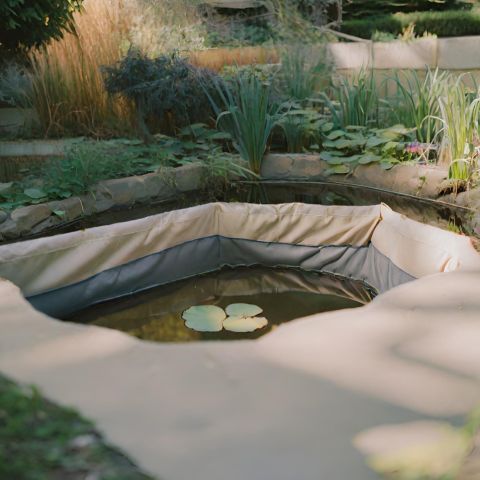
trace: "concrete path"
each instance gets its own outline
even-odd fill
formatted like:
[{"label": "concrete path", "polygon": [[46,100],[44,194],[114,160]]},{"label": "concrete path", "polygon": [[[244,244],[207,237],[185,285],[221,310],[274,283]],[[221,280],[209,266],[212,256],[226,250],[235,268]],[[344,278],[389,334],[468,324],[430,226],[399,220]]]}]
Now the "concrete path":
[{"label": "concrete path", "polygon": [[358,309],[327,313],[290,322],[257,341],[209,342],[177,345],[142,342],[119,332],[98,327],[69,324],[50,319],[30,308],[13,285],[5,281],[0,282],[0,371],[18,381],[37,384],[53,401],[74,407],[93,420],[110,441],[122,448],[143,468],[159,478],[168,480],[367,480],[378,477],[365,466],[365,460],[353,445],[354,438],[362,432],[380,425],[439,419],[460,423],[464,415],[480,402],[480,273],[450,273],[431,276],[400,286],[381,296],[369,305]]}]

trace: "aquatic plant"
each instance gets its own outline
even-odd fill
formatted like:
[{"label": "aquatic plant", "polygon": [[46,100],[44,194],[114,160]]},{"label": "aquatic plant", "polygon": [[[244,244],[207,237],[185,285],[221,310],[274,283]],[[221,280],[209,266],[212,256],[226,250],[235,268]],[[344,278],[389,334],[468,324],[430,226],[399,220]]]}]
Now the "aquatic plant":
[{"label": "aquatic plant", "polygon": [[443,125],[442,134],[442,150],[449,164],[449,179],[467,184],[478,165],[478,158],[480,142],[479,135],[480,90],[473,91],[467,88],[461,75],[454,84],[444,94],[439,100],[440,110],[440,119]]},{"label": "aquatic plant", "polygon": [[192,306],[183,312],[182,317],[185,321],[185,325],[189,328],[201,332],[217,332],[223,329],[228,331],[240,333],[251,332],[264,327],[269,323],[266,318],[256,316],[262,313],[263,309],[256,305],[241,303],[237,303],[228,305],[225,310],[215,305],[206,305]]},{"label": "aquatic plant", "polygon": [[291,108],[280,121],[279,123],[286,141],[287,149],[288,153],[300,153],[307,149],[318,149],[321,141],[321,137],[320,133],[321,127],[325,122],[323,116],[313,109],[305,109]]},{"label": "aquatic plant", "polygon": [[396,116],[396,120],[407,127],[415,127],[417,140],[423,143],[429,143],[436,140],[442,125],[438,118],[440,111],[440,107],[439,100],[444,94],[451,84],[451,75],[447,72],[440,72],[437,67],[435,70],[427,69],[425,77],[423,81],[417,71],[405,73],[400,76],[397,71],[389,80],[393,80],[397,90],[396,95],[393,99],[389,99],[393,105],[392,113]]},{"label": "aquatic plant", "polygon": [[379,93],[372,70],[362,69],[357,73],[352,75],[351,78],[340,76],[337,80],[333,87],[332,100],[328,96],[324,95],[325,102],[331,113],[333,120],[336,125],[341,127],[352,126],[375,126],[378,122],[379,100]]},{"label": "aquatic plant", "polygon": [[216,121],[217,127],[229,133],[233,141],[234,146],[242,158],[248,162],[251,170],[256,174],[260,173],[261,163],[267,149],[270,136],[274,127],[278,124],[282,117],[282,111],[285,106],[277,103],[273,100],[271,83],[262,81],[255,73],[245,72],[228,82],[220,81],[215,82],[218,100],[206,90],[217,117]]},{"label": "aquatic plant", "polygon": [[412,129],[407,129],[401,125],[397,125],[384,129],[367,129],[366,127],[350,126],[343,129],[336,129],[331,122],[322,127],[324,135],[323,149],[319,157],[329,165],[326,174],[348,174],[357,166],[377,163],[387,171],[394,165],[411,158],[411,154],[404,150],[408,144]]}]

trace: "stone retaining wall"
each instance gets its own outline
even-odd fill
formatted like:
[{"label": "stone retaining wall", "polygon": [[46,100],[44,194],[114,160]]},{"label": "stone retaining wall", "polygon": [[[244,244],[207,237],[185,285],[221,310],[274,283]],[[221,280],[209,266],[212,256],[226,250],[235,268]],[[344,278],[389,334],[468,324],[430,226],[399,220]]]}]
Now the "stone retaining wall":
[{"label": "stone retaining wall", "polygon": [[166,168],[156,173],[102,181],[95,186],[90,193],[84,195],[57,201],[17,208],[9,214],[0,210],[0,241],[18,238],[24,235],[39,233],[53,226],[85,216],[101,213],[113,208],[131,206],[138,203],[145,203],[154,199],[168,199],[184,192],[194,191],[204,187],[206,167],[198,162],[177,168]]},{"label": "stone retaining wall", "polygon": [[409,42],[402,41],[382,42],[374,42],[368,41],[352,43],[329,43],[329,50],[333,61],[337,69],[346,70],[365,68],[381,69],[414,69],[421,70],[427,67],[448,70],[480,70],[479,36],[468,36],[464,37],[442,38],[424,38]]},{"label": "stone retaining wall", "polygon": [[456,194],[443,194],[447,185],[448,170],[442,167],[413,164],[399,164],[388,170],[384,170],[379,164],[358,165],[350,175],[325,175],[326,171],[329,167],[327,163],[321,160],[318,155],[298,154],[270,154],[264,160],[262,166],[262,178],[266,180],[293,180],[312,181],[319,180],[346,183],[383,189],[391,192],[407,194],[418,197],[441,201],[472,209],[471,228],[480,236],[480,187]]}]

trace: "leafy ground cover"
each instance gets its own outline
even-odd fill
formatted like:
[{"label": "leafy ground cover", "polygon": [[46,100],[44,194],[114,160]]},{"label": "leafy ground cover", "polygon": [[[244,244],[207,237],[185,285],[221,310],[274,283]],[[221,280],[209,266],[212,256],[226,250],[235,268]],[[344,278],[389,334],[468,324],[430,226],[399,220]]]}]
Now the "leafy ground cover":
[{"label": "leafy ground cover", "polygon": [[32,205],[88,193],[99,181],[161,171],[164,167],[176,167],[196,162],[200,162],[207,166],[210,173],[214,176],[222,176],[232,173],[242,176],[248,175],[249,171],[237,163],[228,151],[228,142],[230,138],[228,134],[207,128],[205,124],[193,124],[181,130],[176,138],[157,134],[153,142],[147,144],[137,139],[116,139],[100,141],[88,140],[76,145],[69,150],[64,158],[49,161],[36,168],[27,171],[19,181],[12,182],[0,191],[0,209],[7,211],[23,206]]},{"label": "leafy ground cover", "polygon": [[0,478],[12,480],[78,480],[86,478],[100,480],[148,480],[152,478],[143,473],[127,458],[118,450],[106,443],[90,422],[71,409],[58,406],[45,399],[35,387],[24,387],[16,384],[0,375]]}]

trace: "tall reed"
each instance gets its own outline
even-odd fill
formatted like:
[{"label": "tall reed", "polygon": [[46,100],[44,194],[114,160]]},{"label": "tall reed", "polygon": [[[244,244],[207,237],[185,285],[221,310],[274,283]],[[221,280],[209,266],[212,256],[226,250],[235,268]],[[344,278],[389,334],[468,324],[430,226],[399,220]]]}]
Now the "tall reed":
[{"label": "tall reed", "polygon": [[217,125],[231,135],[235,147],[243,159],[247,161],[254,174],[259,175],[262,161],[266,151],[271,133],[282,117],[281,111],[283,106],[275,103],[272,99],[272,88],[270,84],[263,81],[256,75],[250,72],[245,72],[234,79],[229,83],[217,82],[217,88],[218,100],[209,95],[212,105],[217,115]]},{"label": "tall reed", "polygon": [[285,96],[290,100],[304,101],[316,96],[321,88],[327,86],[330,79],[331,67],[331,63],[328,58],[326,45],[322,43],[311,45],[306,45],[298,43],[294,43],[288,46],[282,47],[281,62],[281,67],[278,75],[280,91],[281,95]]},{"label": "tall reed", "polygon": [[469,181],[473,172],[478,168],[479,126],[480,104],[480,89],[472,93],[466,86],[461,76],[456,81],[439,100],[440,112],[440,119],[443,125],[443,134],[442,149],[446,154],[449,164],[449,178],[456,181],[465,182]]},{"label": "tall reed", "polygon": [[76,34],[67,33],[63,39],[51,43],[41,50],[36,50],[31,53],[32,103],[37,112],[43,132],[46,136],[51,135],[62,135],[81,134],[98,136],[127,131],[132,124],[131,121],[133,110],[126,101],[110,99],[104,87],[101,66],[118,62],[123,53],[122,49],[129,27],[129,17],[125,11],[122,0],[86,0],[84,12],[75,15]]},{"label": "tall reed", "polygon": [[350,126],[375,126],[378,124],[379,104],[379,93],[372,70],[362,69],[357,73],[352,75],[351,78],[340,76],[333,88],[333,101],[325,97],[327,105],[336,124],[343,127]]},{"label": "tall reed", "polygon": [[442,126],[438,119],[440,112],[440,105],[439,100],[445,93],[451,84],[452,80],[451,74],[447,72],[440,72],[438,68],[434,70],[428,69],[423,81],[417,71],[405,73],[401,76],[397,72],[388,80],[393,80],[397,91],[393,103],[393,111],[397,122],[409,127],[416,129],[417,141],[424,143],[430,143],[437,139],[440,130]]}]

